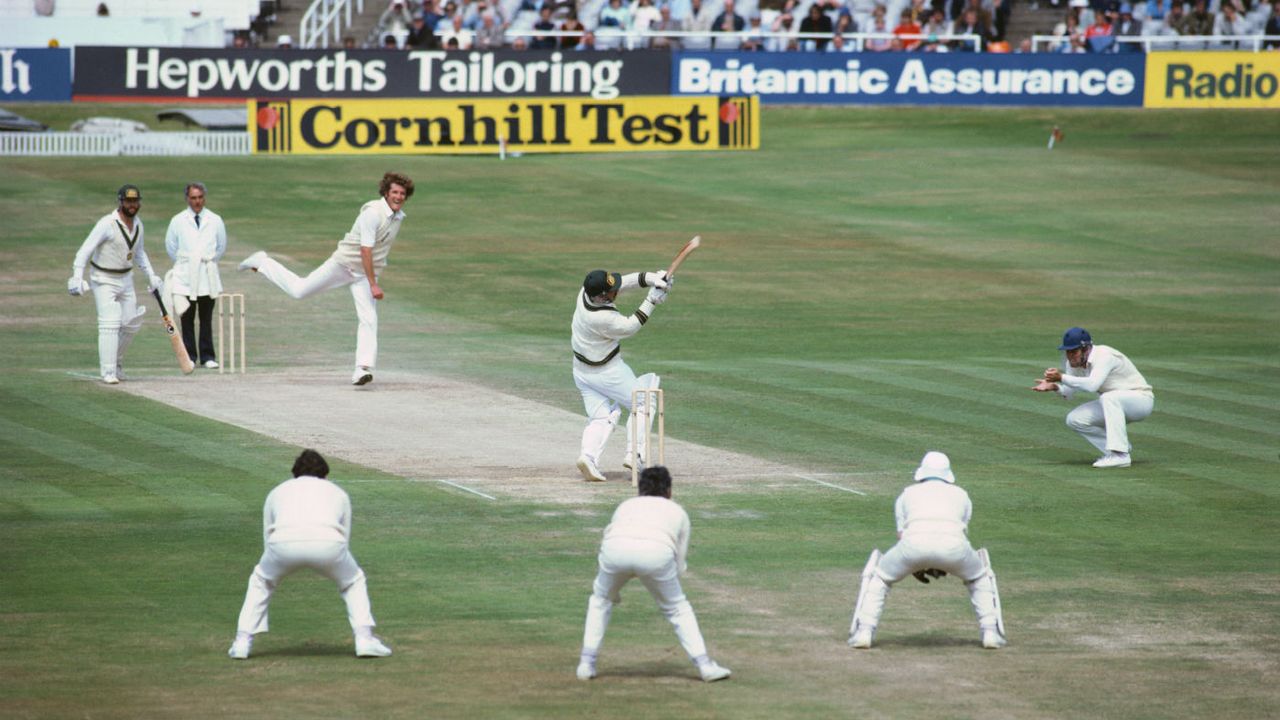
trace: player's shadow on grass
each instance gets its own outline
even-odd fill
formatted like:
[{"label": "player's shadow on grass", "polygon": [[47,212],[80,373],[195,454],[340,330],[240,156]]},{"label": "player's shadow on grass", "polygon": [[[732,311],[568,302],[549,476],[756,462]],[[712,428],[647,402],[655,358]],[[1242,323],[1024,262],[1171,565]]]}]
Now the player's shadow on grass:
[{"label": "player's shadow on grass", "polygon": [[259,658],[312,657],[336,657],[341,656],[355,658],[354,649],[350,644],[312,643],[284,646],[261,650],[254,648],[251,655],[252,658]]},{"label": "player's shadow on grass", "polygon": [[638,664],[631,664],[600,669],[597,678],[612,680],[644,679],[649,680],[653,679],[673,681],[687,680],[701,682],[697,670],[688,664],[667,660]]},{"label": "player's shadow on grass", "polygon": [[875,647],[886,648],[898,647],[903,648],[959,648],[968,647],[981,648],[981,641],[975,632],[972,637],[952,634],[944,635],[927,634],[923,635],[893,636],[886,638],[877,637],[875,641]]}]

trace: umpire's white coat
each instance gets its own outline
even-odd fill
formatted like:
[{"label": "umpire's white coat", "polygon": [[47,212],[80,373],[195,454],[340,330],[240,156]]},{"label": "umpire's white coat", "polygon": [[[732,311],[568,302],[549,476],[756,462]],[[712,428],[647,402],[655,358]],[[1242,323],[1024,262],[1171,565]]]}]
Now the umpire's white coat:
[{"label": "umpire's white coat", "polygon": [[174,265],[166,281],[166,291],[172,295],[181,295],[193,300],[199,296],[216,297],[223,289],[217,264],[226,250],[226,231],[221,217],[206,207],[200,214],[200,224],[197,228],[193,211],[189,208],[175,215],[169,223],[165,241],[166,250]]}]

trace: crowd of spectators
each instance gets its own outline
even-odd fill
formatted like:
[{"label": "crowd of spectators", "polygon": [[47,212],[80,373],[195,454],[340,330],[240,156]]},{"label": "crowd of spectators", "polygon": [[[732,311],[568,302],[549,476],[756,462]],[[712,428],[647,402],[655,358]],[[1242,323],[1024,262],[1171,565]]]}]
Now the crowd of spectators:
[{"label": "crowd of spectators", "polygon": [[[1180,0],[1138,0],[1132,3],[1113,0],[1069,0],[1066,14],[1052,32],[1055,39],[1047,50],[1065,53],[1141,52],[1148,46],[1160,49],[1253,49],[1251,38],[1262,36],[1280,36],[1280,0],[1194,0],[1185,3]],[[1280,37],[1261,43],[1266,49],[1280,49]]]},{"label": "crowd of spectators", "polygon": [[392,49],[483,49],[499,47],[574,50],[632,49],[642,48],[727,49],[774,51],[802,50],[836,52],[871,51],[918,51],[937,52],[1008,48],[1005,39],[1013,0],[784,0],[773,8],[762,8],[759,0],[495,0],[389,0],[364,46]]},{"label": "crowd of spectators", "polygon": [[[367,38],[344,38],[345,48],[422,49],[524,49],[593,50],[646,48],[850,52],[910,51],[915,52],[1010,51],[1006,37],[1014,0],[373,0],[386,3]],[[1066,11],[1053,31],[1054,40],[1038,49],[1025,39],[1015,51],[1047,50],[1066,53],[1143,51],[1144,46],[1218,49],[1253,48],[1247,40],[1187,40],[1196,37],[1280,36],[1280,0],[1047,0],[1046,8],[1065,3]],[[229,46],[256,47],[270,34],[280,0],[180,0],[193,22],[200,20],[203,3],[233,2],[253,7],[250,26],[226,34]],[[35,15],[54,15],[69,7],[111,17],[112,5],[143,0],[69,0],[32,0]],[[282,33],[273,46],[293,48],[293,37]],[[1280,49],[1279,39],[1265,42],[1267,48]]]}]

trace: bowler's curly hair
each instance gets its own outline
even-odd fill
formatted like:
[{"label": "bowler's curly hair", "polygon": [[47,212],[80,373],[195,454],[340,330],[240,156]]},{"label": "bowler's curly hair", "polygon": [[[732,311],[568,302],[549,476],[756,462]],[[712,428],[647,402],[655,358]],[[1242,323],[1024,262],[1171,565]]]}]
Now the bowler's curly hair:
[{"label": "bowler's curly hair", "polygon": [[323,457],[316,451],[312,449],[305,449],[297,458],[292,468],[293,478],[305,476],[326,478],[329,473],[329,466]]},{"label": "bowler's curly hair", "polygon": [[413,181],[403,174],[392,172],[386,172],[380,181],[379,190],[380,195],[385,197],[389,192],[393,183],[401,185],[406,190],[406,199],[410,198],[414,194],[415,188]]}]

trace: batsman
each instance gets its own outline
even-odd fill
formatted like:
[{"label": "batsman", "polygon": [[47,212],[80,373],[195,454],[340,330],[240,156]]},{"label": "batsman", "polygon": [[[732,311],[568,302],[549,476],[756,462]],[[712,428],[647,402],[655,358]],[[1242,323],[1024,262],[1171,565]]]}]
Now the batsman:
[{"label": "batsman", "polygon": [[[576,386],[581,393],[588,419],[583,435],[577,467],[587,482],[602,482],[606,480],[599,468],[600,456],[620,417],[623,406],[629,410],[628,429],[635,420],[637,408],[630,407],[634,389],[657,389],[661,378],[652,372],[638,377],[621,357],[621,341],[634,335],[646,324],[657,306],[665,302],[671,279],[662,271],[621,274],[598,269],[587,274],[577,298],[572,323],[573,374]],[[644,465],[648,427],[628,435],[627,456],[623,466],[631,469],[633,461]],[[622,315],[613,304],[619,294],[639,288],[648,288],[648,294],[637,310],[629,316]],[[651,426],[653,412],[640,412]],[[630,445],[633,436],[639,436],[634,447]]]},{"label": "batsman", "polygon": [[[98,327],[98,350],[102,383],[114,385],[124,379],[123,360],[126,351],[141,326],[145,308],[137,303],[132,270],[135,266],[147,275],[150,291],[162,288],[162,280],[153,270],[144,247],[144,230],[142,220],[138,216],[141,205],[141,194],[137,185],[125,184],[117,192],[118,209],[99,219],[77,252],[67,287],[70,296],[78,296],[92,292],[97,307]],[[86,266],[90,267],[88,283],[83,279]]]}]

